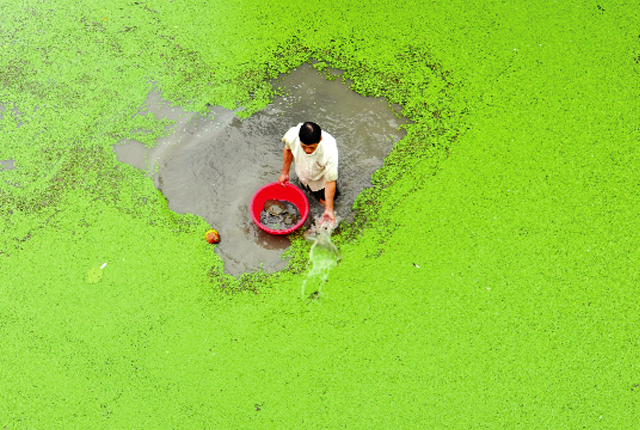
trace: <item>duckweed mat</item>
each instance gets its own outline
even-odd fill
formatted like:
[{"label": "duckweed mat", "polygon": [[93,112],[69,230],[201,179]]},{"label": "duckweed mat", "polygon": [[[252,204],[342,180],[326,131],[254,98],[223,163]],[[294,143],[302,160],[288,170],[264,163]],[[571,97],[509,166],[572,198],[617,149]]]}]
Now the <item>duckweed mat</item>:
[{"label": "duckweed mat", "polygon": [[[29,1],[0,5],[0,159],[7,168],[0,170],[0,425],[6,429],[131,428],[350,428],[625,429],[634,423],[640,395],[637,333],[640,321],[638,207],[640,188],[638,77],[640,72],[639,11],[635,3],[568,2],[477,4],[459,1],[435,2],[314,2],[205,1],[201,2]],[[147,175],[117,161],[111,145],[132,138],[151,146],[172,124],[137,114],[152,88],[187,111],[203,111],[207,105],[222,105],[245,117],[262,109],[275,93],[268,80],[307,61],[344,70],[353,90],[397,102],[413,123],[355,205],[359,217],[334,237],[343,257],[322,288],[322,296],[311,302],[299,299],[309,251],[301,237],[294,238],[289,268],[270,277],[258,271],[236,278],[222,274],[222,263],[202,236],[209,226],[199,217],[173,214]]]}]

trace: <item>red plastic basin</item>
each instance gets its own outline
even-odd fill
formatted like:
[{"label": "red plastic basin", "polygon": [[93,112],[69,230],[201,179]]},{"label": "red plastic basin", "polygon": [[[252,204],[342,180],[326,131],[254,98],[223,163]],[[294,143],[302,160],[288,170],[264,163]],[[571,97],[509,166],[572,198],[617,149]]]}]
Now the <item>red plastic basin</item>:
[{"label": "red plastic basin", "polygon": [[[251,201],[250,208],[251,216],[253,220],[259,228],[271,234],[282,235],[290,233],[301,227],[308,217],[309,209],[309,204],[306,196],[303,191],[294,185],[287,183],[284,186],[277,182],[265,185],[256,192]],[[265,226],[260,223],[260,215],[264,207],[264,203],[269,199],[273,199],[287,201],[295,205],[300,213],[300,219],[298,223],[288,229],[278,230],[271,229]]]}]

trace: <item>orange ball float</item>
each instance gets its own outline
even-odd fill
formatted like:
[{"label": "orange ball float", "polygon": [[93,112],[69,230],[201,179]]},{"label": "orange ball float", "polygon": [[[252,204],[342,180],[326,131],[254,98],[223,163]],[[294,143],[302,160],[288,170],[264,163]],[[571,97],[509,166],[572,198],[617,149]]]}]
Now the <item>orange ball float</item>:
[{"label": "orange ball float", "polygon": [[209,229],[205,234],[205,238],[209,244],[219,243],[220,241],[220,236],[218,232],[214,229]]}]

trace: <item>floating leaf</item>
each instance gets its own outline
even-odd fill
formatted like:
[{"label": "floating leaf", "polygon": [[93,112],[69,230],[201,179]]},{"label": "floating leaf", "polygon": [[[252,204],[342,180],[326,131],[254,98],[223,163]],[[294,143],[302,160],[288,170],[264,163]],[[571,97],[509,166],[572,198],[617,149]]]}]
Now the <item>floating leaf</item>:
[{"label": "floating leaf", "polygon": [[99,267],[95,266],[95,267],[90,268],[87,273],[87,283],[91,284],[95,284],[99,282],[101,280],[102,276],[102,271]]}]

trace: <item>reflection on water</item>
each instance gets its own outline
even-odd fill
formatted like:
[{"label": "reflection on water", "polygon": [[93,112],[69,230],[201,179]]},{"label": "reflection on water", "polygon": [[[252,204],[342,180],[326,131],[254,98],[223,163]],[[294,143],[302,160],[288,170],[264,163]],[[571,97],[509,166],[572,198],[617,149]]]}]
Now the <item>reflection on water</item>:
[{"label": "reflection on water", "polygon": [[[178,213],[191,213],[201,216],[221,234],[221,242],[215,249],[225,263],[225,272],[235,275],[261,267],[266,271],[281,270],[285,265],[280,254],[291,244],[286,237],[271,235],[254,226],[249,211],[249,204],[254,193],[265,184],[277,181],[282,165],[282,137],[289,128],[303,121],[314,121],[336,138],[340,154],[338,186],[342,194],[335,204],[336,215],[345,219],[359,191],[369,186],[372,173],[381,167],[392,146],[406,134],[397,128],[407,120],[398,118],[384,99],[365,98],[350,90],[339,80],[327,81],[309,65],[304,65],[273,83],[285,90],[286,96],[276,98],[266,109],[244,120],[237,118],[233,112],[216,107],[205,117],[185,112],[166,103],[155,92],[149,95],[147,107],[159,117],[177,120],[173,135],[159,139],[156,147],[149,149],[139,142],[129,141],[114,147],[119,160],[152,173],[156,186],[166,196],[170,209]],[[310,197],[310,219],[322,213],[323,207]],[[291,173],[292,183],[297,184],[293,165]]]}]

